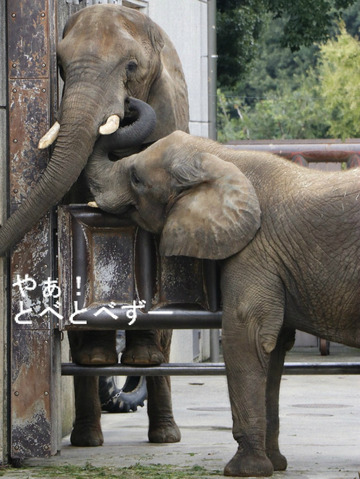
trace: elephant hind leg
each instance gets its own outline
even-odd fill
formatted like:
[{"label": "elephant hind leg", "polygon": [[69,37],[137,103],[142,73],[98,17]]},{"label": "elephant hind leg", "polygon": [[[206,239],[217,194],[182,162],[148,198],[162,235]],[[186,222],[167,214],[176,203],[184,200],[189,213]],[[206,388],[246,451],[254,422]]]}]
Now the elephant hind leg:
[{"label": "elephant hind leg", "polygon": [[295,331],[291,329],[284,329],[280,332],[275,349],[271,352],[266,390],[267,420],[266,447],[266,452],[273,465],[275,471],[281,471],[287,469],[287,460],[280,452],[278,440],[279,434],[279,397],[280,385],[283,368],[286,352],[292,348],[295,338]]},{"label": "elephant hind leg", "polygon": [[[282,327],[284,312],[284,298],[283,287],[280,281],[274,282],[274,274],[267,276],[263,269],[261,280],[254,281],[253,270],[247,270],[246,265],[234,260],[227,263],[223,271],[222,285],[223,299],[222,341],[233,421],[233,435],[238,444],[238,449],[235,455],[225,467],[224,474],[229,476],[248,477],[265,477],[273,475],[274,467],[266,452],[267,418],[266,392],[271,353],[276,347],[277,339]],[[240,277],[238,271],[242,271]]]},{"label": "elephant hind leg", "polygon": [[273,474],[273,466],[265,451],[266,420],[265,399],[265,394],[267,367],[266,357],[259,358],[258,341],[253,340],[249,331],[245,329],[234,332],[233,328],[227,325],[226,317],[223,317],[223,331],[222,338],[227,378],[233,421],[233,435],[238,444],[238,449],[234,457],[229,461],[224,470],[224,476],[250,477],[267,477]]}]

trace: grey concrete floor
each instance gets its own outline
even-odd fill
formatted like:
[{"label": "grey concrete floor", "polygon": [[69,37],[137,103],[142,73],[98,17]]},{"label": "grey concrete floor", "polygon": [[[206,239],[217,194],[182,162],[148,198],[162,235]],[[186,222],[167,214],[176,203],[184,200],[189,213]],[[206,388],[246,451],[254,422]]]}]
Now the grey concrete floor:
[{"label": "grey concrete floor", "polygon": [[[30,465],[71,464],[83,465],[89,462],[95,466],[113,465],[119,467],[137,464],[172,464],[180,467],[198,465],[205,467],[209,471],[221,471],[236,451],[236,445],[231,432],[231,416],[225,377],[221,376],[172,377],[174,415],[183,435],[180,443],[158,445],[147,443],[147,420],[146,407],[138,409],[137,413],[119,414],[102,414],[102,424],[105,441],[104,446],[97,448],[80,448],[70,446],[69,437],[64,438],[60,455],[47,459],[32,459],[25,462]],[[273,477],[277,479],[360,479],[360,473],[360,375],[294,376],[283,376],[281,391],[280,406],[281,427],[280,436],[281,451],[288,458],[288,469],[284,472],[275,473]],[[321,359],[317,350],[297,350],[289,356],[287,360],[360,361],[360,350],[340,349]],[[216,479],[224,476],[210,476]]]}]

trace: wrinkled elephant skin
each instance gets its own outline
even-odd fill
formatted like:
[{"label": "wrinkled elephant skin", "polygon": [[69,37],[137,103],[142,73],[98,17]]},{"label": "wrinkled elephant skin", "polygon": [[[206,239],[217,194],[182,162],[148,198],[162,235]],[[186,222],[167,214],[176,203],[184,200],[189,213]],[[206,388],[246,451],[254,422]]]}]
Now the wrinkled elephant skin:
[{"label": "wrinkled elephant skin", "polygon": [[127,176],[133,218],[145,229],[161,235],[160,250],[164,256],[182,255],[221,260],[221,285],[223,301],[223,329],[222,338],[233,420],[233,434],[238,444],[238,451],[225,468],[225,476],[270,476],[274,470],[284,470],[287,466],[286,458],[280,453],[278,442],[279,428],[278,400],[280,383],[285,354],[293,345],[296,329],[353,347],[360,347],[360,167],[342,172],[328,173],[304,168],[269,153],[235,151],[206,139],[196,138],[182,132],[174,132],[142,152],[124,159],[121,174]]},{"label": "wrinkled elephant skin", "polygon": [[[78,178],[93,150],[95,142],[101,132],[107,131],[106,136],[116,129],[116,122],[106,123],[115,115],[127,125],[127,106],[130,97],[147,103],[155,112],[157,119],[156,126],[145,142],[152,142],[177,129],[188,131],[188,111],[187,90],[179,58],[167,35],[150,19],[136,10],[113,5],[96,5],[85,8],[71,17],[65,26],[63,39],[59,42],[57,50],[59,67],[65,83],[62,100],[58,114],[58,127],[49,132],[49,140],[39,142],[44,146],[56,140],[55,147],[47,168],[29,196],[0,228],[0,255],[4,255],[49,209],[61,200]],[[126,125],[126,131],[134,132],[131,143],[137,152],[142,146],[137,136],[140,132]],[[129,145],[122,152],[120,145],[112,145],[118,159],[129,153]]]}]

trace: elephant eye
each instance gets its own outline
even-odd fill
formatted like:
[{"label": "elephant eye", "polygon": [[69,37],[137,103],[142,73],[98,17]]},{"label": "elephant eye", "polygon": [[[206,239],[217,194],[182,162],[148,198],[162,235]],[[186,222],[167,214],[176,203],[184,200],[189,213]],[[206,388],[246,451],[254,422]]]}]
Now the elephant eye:
[{"label": "elephant eye", "polygon": [[141,181],[136,173],[135,169],[133,168],[131,171],[130,179],[132,184],[135,186],[137,186],[141,184]]},{"label": "elephant eye", "polygon": [[138,66],[136,61],[132,60],[131,62],[130,60],[126,67],[126,70],[128,74],[131,74],[136,72]]}]

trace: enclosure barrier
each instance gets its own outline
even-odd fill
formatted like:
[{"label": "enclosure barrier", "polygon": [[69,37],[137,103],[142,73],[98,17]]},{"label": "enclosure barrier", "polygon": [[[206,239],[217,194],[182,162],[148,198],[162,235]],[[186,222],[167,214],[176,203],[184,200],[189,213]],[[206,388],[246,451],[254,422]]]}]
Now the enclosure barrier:
[{"label": "enclosure barrier", "polygon": [[[93,212],[83,205],[59,208],[58,238],[56,214],[47,214],[18,244],[9,260],[9,288],[5,295],[8,299],[9,313],[7,355],[10,367],[5,395],[8,408],[4,403],[2,419],[9,438],[1,437],[8,445],[5,452],[13,461],[27,457],[44,457],[56,454],[61,444],[61,421],[60,412],[61,374],[90,374],[92,368],[60,364],[61,332],[72,329],[124,329],[128,324],[120,305],[130,305],[136,300],[146,300],[146,312],[139,311],[132,329],[142,329],[150,327],[193,328],[219,328],[221,323],[220,300],[216,264],[190,259],[160,259],[156,245],[152,237],[126,221]],[[39,179],[50,158],[50,149],[39,151],[37,145],[39,134],[45,133],[56,118],[58,90],[55,43],[70,13],[78,11],[87,2],[58,2],[51,0],[7,0],[0,3],[3,45],[3,74],[0,79],[4,88],[2,116],[4,155],[7,159],[9,214],[14,212]],[[359,165],[360,141],[347,142],[304,142],[300,144],[259,142],[233,146],[237,148],[273,151],[301,164],[319,160],[344,162],[349,167]],[[224,374],[224,365],[197,364],[164,365],[148,368],[136,368],[136,375],[189,373]],[[63,300],[62,310],[56,308],[56,301],[45,299],[40,285],[48,279],[58,278]],[[37,288],[27,287],[27,303],[13,284],[18,278],[23,282],[27,278],[37,283]],[[110,370],[94,367],[95,374],[134,374],[135,370],[116,365]],[[336,374],[358,371],[356,364],[333,363]],[[331,370],[329,364],[313,367],[307,363],[294,366],[304,372]],[[99,310],[110,306],[115,320]],[[73,316],[74,306],[87,310]],[[162,315],[165,309],[172,312],[171,317]],[[286,364],[285,371],[292,369]]]},{"label": "enclosure barrier", "polygon": [[[125,376],[184,376],[199,375],[203,376],[210,375],[225,375],[225,363],[186,363],[160,364],[159,366],[143,367],[123,366],[119,365],[103,367],[79,366],[73,363],[64,363],[62,366],[62,375],[79,376],[114,376],[118,375]],[[289,375],[301,375],[306,374],[317,375],[321,374],[326,375],[336,374],[340,375],[347,374],[360,374],[360,362],[285,362],[284,369],[284,374]]]},{"label": "enclosure barrier", "polygon": [[[72,324],[62,324],[61,329],[82,329],[81,323],[86,323],[85,329],[185,329],[220,329],[222,313],[220,309],[219,275],[214,262],[189,259],[180,259],[172,258],[159,265],[159,259],[154,240],[150,235],[142,231],[134,230],[134,226],[113,217],[79,206],[64,207],[59,216],[60,220],[59,237],[62,244],[62,265],[68,265],[70,257],[73,262],[73,268],[63,270],[62,283],[74,286],[74,276],[81,275],[91,282],[91,276],[102,275],[100,264],[105,253],[109,264],[116,263],[119,259],[113,254],[114,240],[121,230],[119,247],[128,251],[127,257],[121,256],[128,274],[119,284],[115,278],[109,288],[128,291],[131,283],[136,284],[137,293],[151,303],[154,295],[155,282],[159,290],[155,295],[158,299],[158,303],[152,311],[136,309],[136,321],[129,327],[126,310],[118,304],[111,309],[116,321],[103,307],[101,312],[95,313],[101,302],[94,292],[98,286],[90,286],[94,297],[87,296],[88,307],[85,312],[78,315]],[[272,143],[265,141],[233,142],[227,146],[234,149],[264,151],[274,153],[306,167],[311,163],[341,163],[343,168],[349,168],[360,166],[360,141],[356,140],[345,142],[334,140],[309,140],[295,143],[288,141]],[[70,363],[61,365],[62,375],[141,375],[145,376],[168,375],[225,375],[225,367],[223,363],[194,363],[166,364],[148,367],[134,367],[118,365],[103,367],[80,366]],[[285,362],[284,374],[360,374],[360,362],[322,362]],[[94,247],[90,255],[91,244],[96,245],[101,232],[103,250],[100,260],[94,260]],[[75,299],[73,286],[68,291],[66,297]],[[130,303],[135,291],[133,291],[122,301]],[[320,349],[323,354],[327,344],[322,340]],[[86,302],[85,294],[76,292]],[[186,281],[191,282],[191,288],[186,288]],[[104,230],[108,239],[104,241]],[[88,265],[89,258],[91,264],[90,269]],[[177,274],[182,269],[182,275]],[[157,267],[161,273],[156,272]]]}]

